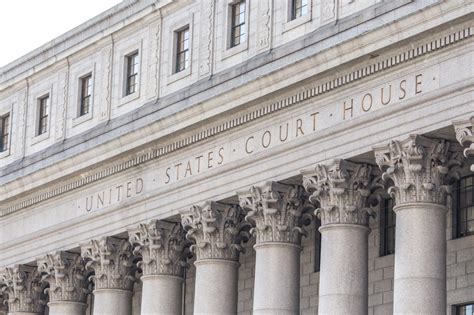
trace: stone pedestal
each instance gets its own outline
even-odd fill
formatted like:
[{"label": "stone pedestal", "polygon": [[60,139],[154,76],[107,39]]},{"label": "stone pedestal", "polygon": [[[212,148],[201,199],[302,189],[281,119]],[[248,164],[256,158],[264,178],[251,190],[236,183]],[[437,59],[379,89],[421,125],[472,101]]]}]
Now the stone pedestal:
[{"label": "stone pedestal", "polygon": [[256,244],[254,248],[256,252],[255,281],[253,314],[295,314],[299,313],[299,301],[300,279],[299,275],[300,269],[300,255],[302,247],[294,244],[274,242],[276,243],[268,243]]},{"label": "stone pedestal", "polygon": [[321,237],[321,255],[318,310],[320,314],[345,314],[349,309],[351,314],[367,314],[368,310],[368,298],[367,294],[368,278],[368,239],[369,229],[365,226],[346,224],[340,224],[338,225],[328,225],[320,227]]},{"label": "stone pedestal", "polygon": [[115,289],[98,289],[93,292],[94,296],[94,300],[93,311],[94,314],[109,315],[132,315],[132,300],[133,292],[129,290]]},{"label": "stone pedestal", "polygon": [[276,182],[268,182],[261,186],[253,187],[248,191],[238,193],[241,206],[249,211],[246,217],[247,221],[252,222],[255,226],[251,231],[256,237],[256,243],[254,247],[256,252],[256,261],[253,314],[299,314],[300,268],[301,235],[305,233],[301,226],[305,223],[303,212],[304,204],[304,191],[302,187],[281,184]]},{"label": "stone pedestal", "polygon": [[425,203],[405,203],[394,208],[396,215],[395,272],[394,277],[394,314],[445,314],[446,308],[446,216],[447,210],[445,206]]},{"label": "stone pedestal", "polygon": [[203,259],[195,262],[196,271],[194,315],[210,315],[233,314],[237,314],[237,309],[238,287],[237,288],[239,263],[233,260]]},{"label": "stone pedestal", "polygon": [[192,207],[190,211],[182,214],[182,224],[187,233],[187,238],[196,243],[190,247],[196,256],[196,277],[194,303],[194,315],[208,315],[237,314],[237,304],[239,255],[243,250],[241,243],[246,237],[243,229],[246,225],[242,223],[243,216],[242,209],[238,206],[212,202],[207,202],[202,205]]},{"label": "stone pedestal", "polygon": [[184,232],[179,223],[173,223],[156,220],[152,220],[147,224],[141,224],[135,229],[129,229],[129,239],[134,248],[133,252],[143,258],[139,264],[143,271],[143,276],[141,277],[142,285],[141,314],[146,315],[182,315],[182,296],[184,268],[186,267],[186,259],[185,255],[186,243]]},{"label": "stone pedestal", "polygon": [[85,315],[86,313],[87,305],[88,304],[76,302],[63,301],[59,302],[52,302],[48,303],[49,312],[48,315]]}]

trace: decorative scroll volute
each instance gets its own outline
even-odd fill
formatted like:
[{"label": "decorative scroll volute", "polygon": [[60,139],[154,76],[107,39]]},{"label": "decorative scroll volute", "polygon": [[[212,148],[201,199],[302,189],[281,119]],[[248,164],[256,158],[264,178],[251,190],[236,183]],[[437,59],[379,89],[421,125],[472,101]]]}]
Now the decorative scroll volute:
[{"label": "decorative scroll volute", "polygon": [[14,265],[16,266],[4,268],[0,272],[0,282],[2,285],[2,294],[8,296],[7,302],[8,304],[9,313],[21,312],[42,313],[45,303],[45,297],[43,294],[43,286],[38,272],[36,267],[21,265]]},{"label": "decorative scroll volute", "polygon": [[38,271],[42,276],[42,281],[49,283],[49,287],[48,291],[50,301],[70,301],[86,303],[88,291],[87,273],[85,269],[85,263],[82,257],[78,254],[60,251],[53,254],[48,254],[37,260],[38,267]]},{"label": "decorative scroll volute", "polygon": [[255,226],[249,231],[256,236],[256,243],[277,242],[290,243],[300,245],[301,241],[301,236],[307,234],[303,227],[311,222],[311,215],[303,211],[308,207],[305,203],[304,190],[301,186],[286,185],[275,182],[268,182],[260,186],[252,186],[249,191],[240,192],[238,193],[240,204],[242,208],[248,210],[245,220],[252,223]]},{"label": "decorative scroll volute", "polygon": [[132,249],[130,243],[126,240],[110,237],[103,237],[96,240],[92,240],[85,244],[81,244],[81,255],[86,261],[86,270],[93,270],[96,274],[91,277],[95,285],[95,289],[117,289],[132,290],[135,279],[134,276],[135,269],[132,260]]},{"label": "decorative scroll volute", "polygon": [[442,205],[446,205],[446,196],[450,191],[449,183],[454,179],[459,178],[458,169],[462,166],[464,158],[460,152],[449,152],[449,141],[432,139],[412,134],[409,138],[403,141],[391,141],[388,146],[379,147],[374,149],[376,161],[383,173],[382,177],[384,180],[391,179],[394,184],[388,191],[395,200],[398,205],[405,203],[416,202],[423,202],[434,203]]},{"label": "decorative scroll volute", "polygon": [[138,256],[142,256],[142,261],[138,263],[143,271],[143,275],[171,275],[183,277],[184,269],[187,265],[186,261],[187,243],[184,231],[179,223],[170,223],[157,220],[153,220],[146,224],[140,224],[137,228],[129,230],[129,240],[133,247],[133,253]]},{"label": "decorative scroll volute", "polygon": [[[466,147],[464,150],[464,154],[466,158],[470,157],[474,157],[474,133],[473,135],[474,127],[474,116],[471,117],[469,122],[458,122],[454,123],[455,130],[456,134],[456,138],[462,146]],[[474,165],[471,165],[470,169],[474,172]]]},{"label": "decorative scroll volute", "polygon": [[246,225],[243,221],[244,216],[242,210],[239,206],[219,203],[217,202],[209,201],[201,205],[196,205],[191,207],[190,211],[181,215],[182,219],[182,225],[187,232],[186,237],[194,243],[191,247],[191,251],[195,254],[197,260],[204,259],[225,259],[238,261],[240,253],[245,251],[241,244],[249,239],[246,230]]},{"label": "decorative scroll volute", "polygon": [[368,222],[369,216],[373,214],[372,210],[368,207],[367,202],[373,188],[375,188],[374,179],[372,175],[372,165],[352,163],[344,160],[337,159],[327,165],[317,164],[314,169],[302,170],[303,180],[303,185],[307,192],[311,194],[309,198],[310,202],[318,207],[314,213],[320,218],[322,225],[333,224],[355,224],[367,226]]}]

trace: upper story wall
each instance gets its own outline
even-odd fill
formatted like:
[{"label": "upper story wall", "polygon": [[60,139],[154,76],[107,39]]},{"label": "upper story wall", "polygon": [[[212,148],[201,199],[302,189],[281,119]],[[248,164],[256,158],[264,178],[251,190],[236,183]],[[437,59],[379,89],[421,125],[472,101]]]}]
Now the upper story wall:
[{"label": "upper story wall", "polygon": [[[238,46],[230,47],[231,6],[237,1],[224,0],[214,1],[181,0],[176,1],[126,0],[106,12],[1,69],[0,80],[0,116],[10,115],[8,150],[0,153],[0,167],[42,151],[54,144],[91,130],[96,126],[131,112],[148,102],[185,89],[197,81],[209,79],[213,75],[230,69],[258,55],[269,51],[315,31],[328,24],[336,24],[340,19],[376,4],[382,0],[307,0],[307,12],[298,18],[291,19],[291,0],[272,1],[268,0],[247,0],[245,4],[245,38]],[[175,74],[176,52],[176,31],[189,26],[189,68]],[[138,81],[136,92],[128,96],[124,94],[126,56],[132,52],[139,52]],[[80,102],[81,78],[85,75],[92,75],[91,107],[88,115],[79,116],[78,111]],[[39,114],[39,98],[49,96],[49,106],[46,113],[48,129],[45,133],[38,135]],[[408,3],[412,1],[398,1]]]}]

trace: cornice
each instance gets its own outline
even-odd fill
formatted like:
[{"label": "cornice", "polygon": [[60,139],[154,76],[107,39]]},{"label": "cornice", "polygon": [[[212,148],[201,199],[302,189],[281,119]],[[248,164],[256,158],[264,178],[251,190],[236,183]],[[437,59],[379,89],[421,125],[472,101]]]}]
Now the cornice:
[{"label": "cornice", "polygon": [[401,52],[364,66],[303,90],[284,97],[244,114],[239,114],[224,122],[212,126],[204,130],[196,132],[184,138],[159,147],[152,148],[144,153],[114,165],[104,168],[86,176],[82,174],[65,184],[61,184],[47,191],[41,192],[0,209],[0,217],[8,215],[33,205],[79,188],[94,182],[130,169],[136,166],[165,156],[206,140],[210,138],[261,119],[269,115],[333,91],[349,85],[359,80],[370,77],[392,68],[409,62],[415,59],[446,48],[474,36],[474,26],[469,26],[455,32],[437,38]]}]

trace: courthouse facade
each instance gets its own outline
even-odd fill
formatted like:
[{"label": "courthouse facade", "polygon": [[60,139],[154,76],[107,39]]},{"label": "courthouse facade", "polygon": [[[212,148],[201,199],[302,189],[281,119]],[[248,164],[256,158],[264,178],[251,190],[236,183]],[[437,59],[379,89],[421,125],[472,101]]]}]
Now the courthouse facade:
[{"label": "courthouse facade", "polygon": [[109,315],[152,314],[178,315],[185,314],[474,314],[474,0],[125,0],[109,10],[4,67],[0,75],[0,314]]}]

